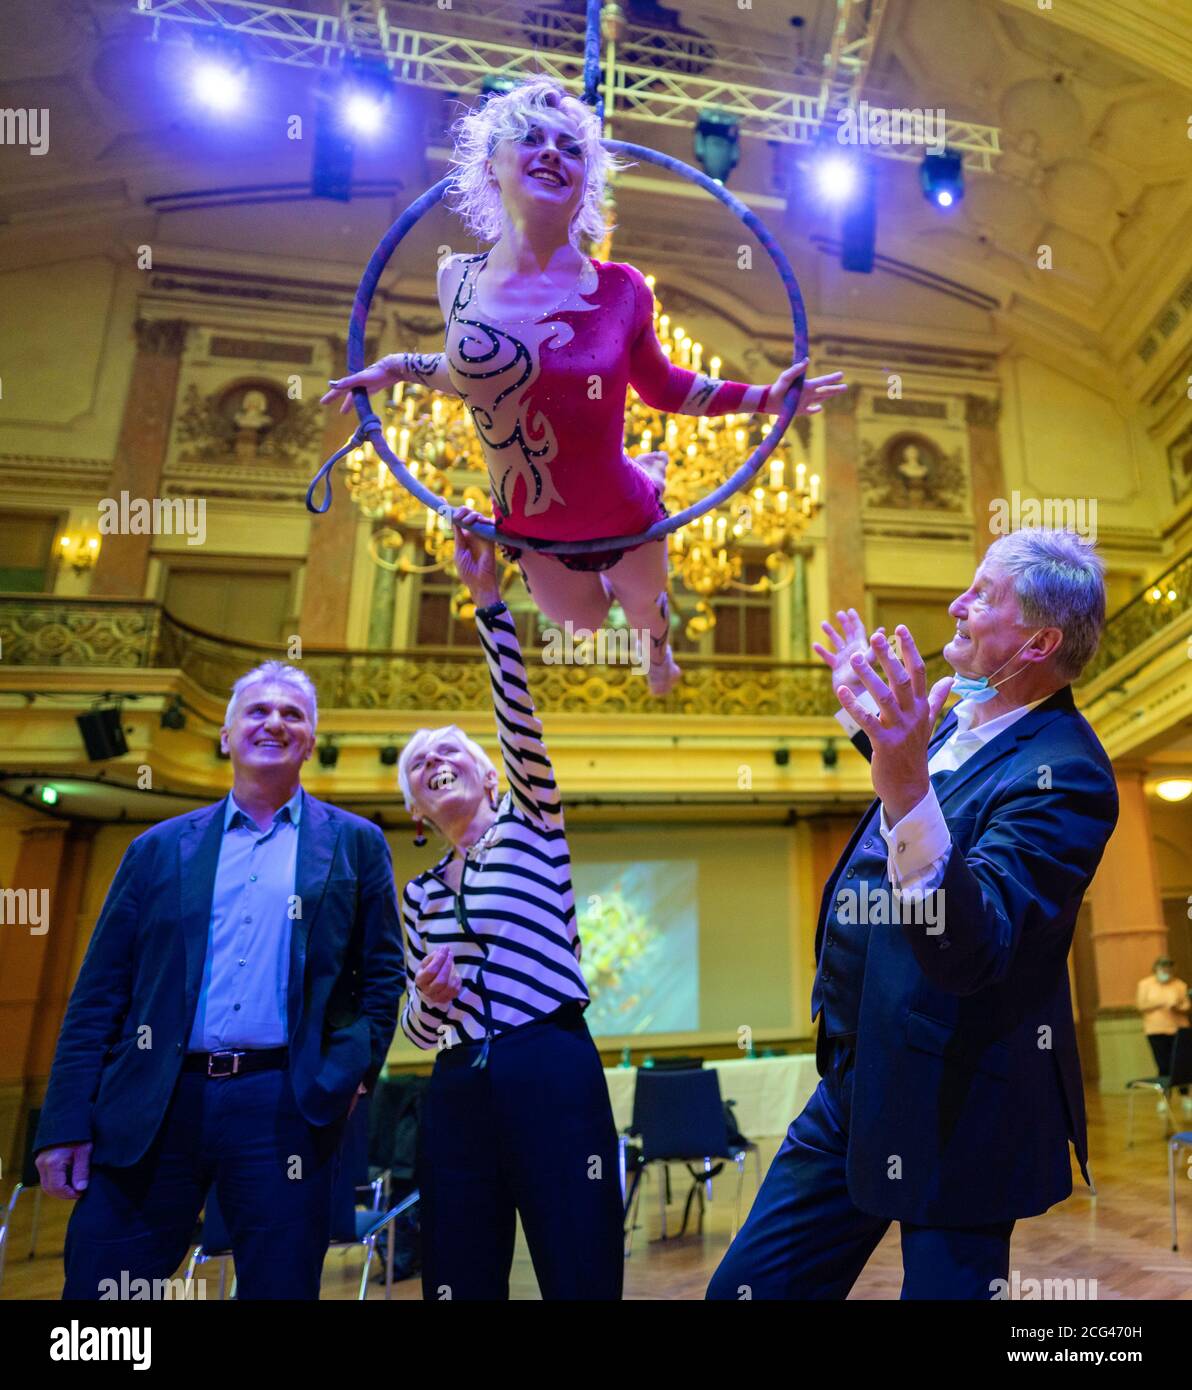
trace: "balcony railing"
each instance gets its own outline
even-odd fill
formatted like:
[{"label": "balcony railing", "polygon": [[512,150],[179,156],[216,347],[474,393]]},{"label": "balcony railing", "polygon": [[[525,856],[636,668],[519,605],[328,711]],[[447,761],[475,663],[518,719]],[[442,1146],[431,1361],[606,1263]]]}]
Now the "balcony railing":
[{"label": "balcony railing", "polygon": [[[180,669],[203,690],[222,697],[241,674],[266,658],[287,659],[285,647],[244,643],[203,632],[173,618],[153,601],[0,594],[0,677],[17,667],[60,667],[84,670]],[[813,717],[831,716],[839,709],[826,668],[818,662],[787,662],[755,657],[682,657],[685,679],[675,697],[664,702],[651,698],[642,679],[625,666],[542,664],[531,651],[529,665],[534,698],[543,709],[605,714]],[[457,648],[425,648],[393,651],[307,649],[300,664],[316,683],[324,709],[461,712],[489,708],[488,672],[478,654],[464,654]],[[1082,685],[1099,677],[1180,619],[1192,605],[1192,555],[1190,551],[1108,620],[1098,653],[1081,678]],[[948,672],[947,666],[938,652],[927,659],[929,682]],[[1162,596],[1157,602],[1147,597],[1157,589]]]},{"label": "balcony railing", "polygon": [[[58,667],[86,670],[179,669],[203,689],[223,698],[239,675],[266,659],[288,660],[285,647],[245,643],[203,632],[175,619],[154,602],[0,594],[0,677],[17,667]],[[676,697],[663,703],[650,697],[644,680],[624,666],[543,664],[529,652],[530,681],[540,708],[602,714],[673,714],[771,717],[830,716],[838,708],[826,669],[818,662],[785,662],[745,657],[683,657],[686,680]],[[394,651],[305,649],[300,665],[316,684],[323,709],[457,712],[488,709],[492,700],[487,670],[479,652],[429,647]]]},{"label": "balcony railing", "polygon": [[1081,684],[1092,681],[1139,650],[1147,641],[1171,627],[1192,607],[1192,551],[1189,551],[1124,606],[1112,615],[1106,625],[1097,654],[1082,675]]}]

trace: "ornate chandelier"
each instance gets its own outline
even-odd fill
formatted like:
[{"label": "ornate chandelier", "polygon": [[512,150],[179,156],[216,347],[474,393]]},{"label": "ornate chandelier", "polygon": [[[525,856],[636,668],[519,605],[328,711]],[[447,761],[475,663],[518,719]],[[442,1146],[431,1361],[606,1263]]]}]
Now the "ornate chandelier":
[{"label": "ornate chandelier", "polygon": [[[715,625],[714,596],[730,592],[773,592],[793,582],[797,543],[822,505],[820,478],[795,457],[801,445],[793,431],[755,478],[752,487],[672,535],[671,563],[675,576],[697,600],[686,629],[692,639]],[[408,382],[396,384],[382,415],[390,445],[428,489],[449,503],[488,511],[489,494],[483,454],[463,401]],[[666,414],[646,405],[630,387],[626,410],[626,449],[634,455],[662,449],[670,456],[664,499],[672,515],[703,497],[734,471],[765,434],[770,417],[741,415],[707,417]],[[369,538],[373,562],[401,576],[442,571],[450,565],[454,544],[448,527],[398,484],[367,442],[348,457],[345,479],[349,494],[364,516],[380,523]],[[704,347],[665,314],[655,299],[655,330],[667,358],[694,371],[703,369]],[[760,562],[766,572],[752,582],[745,578],[747,564]],[[712,356],[706,369],[717,377],[722,360]],[[466,594],[461,588],[452,607],[463,613]],[[517,567],[507,565],[502,588],[511,584]]]}]

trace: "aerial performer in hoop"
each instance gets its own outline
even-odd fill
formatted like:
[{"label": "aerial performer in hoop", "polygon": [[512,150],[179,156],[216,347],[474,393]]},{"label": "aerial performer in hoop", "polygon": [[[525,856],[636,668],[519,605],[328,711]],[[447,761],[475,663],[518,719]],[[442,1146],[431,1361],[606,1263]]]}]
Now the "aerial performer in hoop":
[{"label": "aerial performer in hoop", "polygon": [[[401,381],[418,383],[464,399],[479,437],[489,473],[495,520],[502,537],[528,543],[501,545],[507,558],[518,563],[529,594],[548,620],[598,630],[615,598],[634,632],[650,635],[640,653],[652,693],[666,695],[682,675],[671,652],[666,538],[572,553],[541,553],[534,542],[582,542],[640,535],[668,515],[661,501],[667,457],[663,452],[629,458],[624,449],[626,391],[630,384],[652,409],[689,415],[777,414],[808,362],[797,361],[768,386],[720,380],[674,365],[663,352],[653,328],[653,291],[632,264],[594,261],[578,249],[582,237],[599,243],[605,232],[602,204],[606,176],[621,165],[602,143],[598,114],[554,79],[536,77],[457,120],[454,171],[448,193],[470,236],[495,243],[481,254],[450,254],[438,267],[438,295],[447,330],[442,354],[394,354],[330,384],[323,403],[341,398],[344,414],[353,407],[353,390],[374,393]],[[836,372],[803,382],[796,413],[815,414],[831,396],[847,389]]]}]

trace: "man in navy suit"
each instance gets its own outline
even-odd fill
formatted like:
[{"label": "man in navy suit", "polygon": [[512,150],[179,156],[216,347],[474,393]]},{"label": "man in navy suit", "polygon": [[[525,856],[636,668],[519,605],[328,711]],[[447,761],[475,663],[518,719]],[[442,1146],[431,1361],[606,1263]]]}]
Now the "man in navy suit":
[{"label": "man in navy suit", "polygon": [[347,1115],[379,1075],[394,1029],[405,972],[389,846],[377,826],[304,793],[299,777],[314,748],[318,706],[314,686],[299,669],[272,660],[245,675],[233,688],[220,741],[233,766],[233,790],[215,806],[163,821],[131,842],[108,893],[66,1011],[35,1143],[43,1188],[52,1195],[77,1200],[67,1232],[65,1298],[97,1299],[137,1279],[168,1279],[185,1256],[200,1209],[213,1182],[231,1237],[240,1298],[316,1298],[330,1231],[333,1171]]},{"label": "man in navy suit", "polygon": [[[1069,1140],[1088,1183],[1083,1096],[1066,962],[1079,907],[1117,819],[1117,794],[1111,764],[1091,728],[1075,708],[1070,686],[1095,652],[1105,613],[1103,565],[1091,546],[1067,531],[1018,531],[991,544],[970,587],[948,609],[958,625],[943,655],[955,672],[927,691],[924,664],[906,627],[898,628],[901,661],[880,629],[869,640],[855,611],[840,614],[832,651],[815,647],[831,668],[847,726],[870,761],[875,797],[828,881],[818,919],[812,1017],[818,1016],[817,1061],[821,1084],[787,1133],[745,1223],[711,1281],[711,1298],[843,1298],[893,1219],[900,1222],[905,1298],[988,1299],[1005,1295],[1013,1222],[1043,1212],[1072,1192]],[[933,735],[933,726],[951,688],[963,697]]]}]

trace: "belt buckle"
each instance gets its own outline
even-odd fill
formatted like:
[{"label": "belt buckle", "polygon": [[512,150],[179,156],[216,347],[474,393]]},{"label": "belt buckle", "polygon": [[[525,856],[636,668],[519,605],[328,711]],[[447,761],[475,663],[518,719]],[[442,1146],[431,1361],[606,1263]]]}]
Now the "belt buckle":
[{"label": "belt buckle", "polygon": [[[240,1058],[245,1055],[243,1051],[229,1050],[209,1053],[207,1073],[209,1078],[221,1079],[238,1074]],[[215,1070],[214,1065],[217,1059],[228,1059],[232,1059],[230,1070]]]}]

